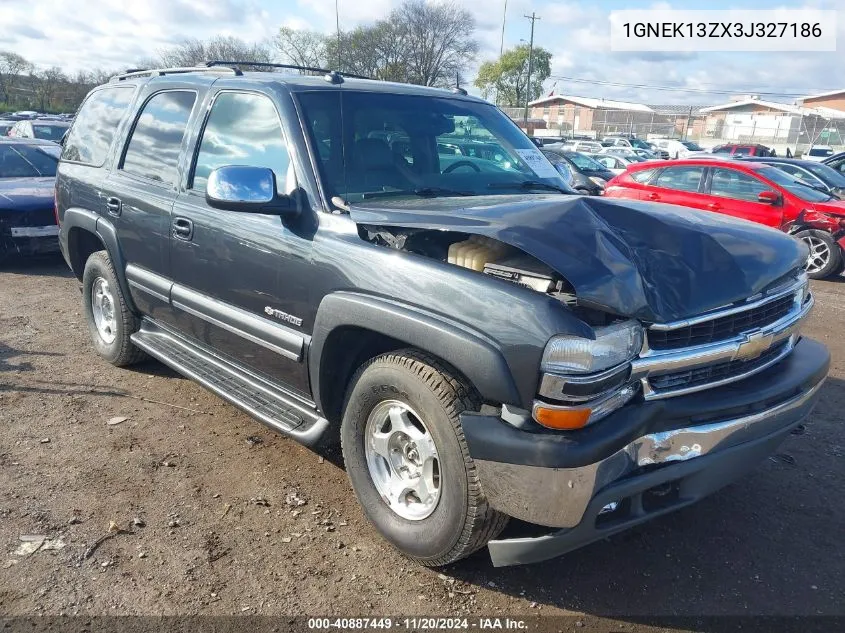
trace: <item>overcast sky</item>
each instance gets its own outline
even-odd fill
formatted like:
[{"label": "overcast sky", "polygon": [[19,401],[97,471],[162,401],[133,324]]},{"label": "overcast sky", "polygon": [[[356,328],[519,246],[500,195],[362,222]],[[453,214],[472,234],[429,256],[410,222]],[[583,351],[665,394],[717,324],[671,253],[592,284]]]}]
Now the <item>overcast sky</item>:
[{"label": "overcast sky", "polygon": [[[803,94],[845,88],[845,0],[726,0],[657,2],[637,0],[508,0],[505,48],[528,39],[530,22],[522,16],[534,10],[542,19],[536,23],[535,43],[553,52],[553,75],[587,80],[683,88],[687,91],[672,91],[618,87],[551,79],[546,82],[546,94],[557,80],[557,93],[656,103],[720,103],[728,100],[728,96],[697,91],[717,90],[788,93],[778,97],[763,97],[790,102],[789,93]],[[21,0],[0,0],[0,50],[13,50],[41,67],[56,65],[72,71],[93,67],[119,68],[132,66],[152,53],[187,37],[206,38],[216,34],[233,35],[250,41],[270,38],[281,25],[331,32],[335,29],[335,0]],[[838,19],[838,53],[720,53],[698,54],[666,53],[610,53],[608,13],[614,9],[655,8],[733,8],[760,9],[764,7],[842,9]],[[479,62],[499,55],[504,0],[458,0],[477,20],[477,37],[481,45],[480,55],[468,74],[471,79]],[[342,29],[384,17],[399,0],[338,0]]]}]

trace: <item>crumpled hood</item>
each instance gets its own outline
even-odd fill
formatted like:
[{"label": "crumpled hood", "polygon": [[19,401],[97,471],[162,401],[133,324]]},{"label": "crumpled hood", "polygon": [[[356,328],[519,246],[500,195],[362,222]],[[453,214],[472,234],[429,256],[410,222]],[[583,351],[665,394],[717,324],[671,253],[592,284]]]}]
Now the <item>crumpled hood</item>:
[{"label": "crumpled hood", "polygon": [[523,250],[563,275],[572,285],[581,304],[649,322],[667,322],[694,316],[757,294],[803,265],[807,253],[798,241],[778,231],[752,223],[672,205],[590,197],[565,197],[558,195],[529,195],[363,201],[350,206],[351,219],[360,224],[452,231],[487,236]]},{"label": "crumpled hood", "polygon": [[0,178],[0,212],[9,211],[23,212],[53,207],[55,177],[31,177],[29,178]]}]

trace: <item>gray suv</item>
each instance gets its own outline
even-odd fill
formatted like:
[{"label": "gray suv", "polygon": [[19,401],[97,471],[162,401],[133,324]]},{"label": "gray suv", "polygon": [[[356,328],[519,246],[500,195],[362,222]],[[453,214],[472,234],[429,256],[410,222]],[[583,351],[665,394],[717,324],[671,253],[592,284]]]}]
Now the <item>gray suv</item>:
[{"label": "gray suv", "polygon": [[[340,440],[348,476],[365,514],[384,537],[409,557],[425,565],[445,565],[487,545],[496,566],[547,559],[691,503],[742,475],[771,452],[812,410],[830,361],[825,347],[799,334],[813,303],[802,268],[806,255],[797,241],[765,227],[677,207],[567,195],[557,171],[506,115],[482,100],[454,91],[342,77],[240,71],[234,64],[214,63],[201,68],[140,71],[119,76],[89,93],[64,141],[55,189],[61,248],[82,287],[83,312],[96,353],[118,367],[153,356],[277,430],[311,447]],[[545,527],[545,536],[502,533],[510,516]]]}]

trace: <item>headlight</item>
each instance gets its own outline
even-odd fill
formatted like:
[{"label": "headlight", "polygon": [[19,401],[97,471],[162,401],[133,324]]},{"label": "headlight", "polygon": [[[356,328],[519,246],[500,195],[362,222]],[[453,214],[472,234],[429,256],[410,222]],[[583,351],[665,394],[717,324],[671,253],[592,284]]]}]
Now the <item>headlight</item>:
[{"label": "headlight", "polygon": [[590,374],[611,368],[631,360],[641,351],[643,343],[643,328],[638,322],[630,320],[608,326],[595,328],[596,340],[572,336],[556,336],[549,341],[544,352],[541,367],[542,371],[555,373]]},{"label": "headlight", "polygon": [[604,188],[605,186],[607,181],[599,177],[589,177],[589,180],[600,187]]}]

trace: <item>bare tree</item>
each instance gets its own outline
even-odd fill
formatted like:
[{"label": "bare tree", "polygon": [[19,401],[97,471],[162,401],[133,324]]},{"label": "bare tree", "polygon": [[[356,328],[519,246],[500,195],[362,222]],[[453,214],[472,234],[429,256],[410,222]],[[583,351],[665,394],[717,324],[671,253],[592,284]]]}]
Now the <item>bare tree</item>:
[{"label": "bare tree", "polygon": [[325,67],[331,64],[328,55],[327,41],[329,37],[313,31],[291,29],[283,26],[273,40],[273,44],[278,51],[283,61],[294,65],[314,67]]},{"label": "bare tree", "polygon": [[[227,36],[216,36],[208,40],[186,39],[180,44],[159,52],[158,62],[164,67],[188,67],[202,64],[207,61],[216,60],[243,61],[267,63],[272,61],[272,51],[266,43],[248,43],[238,38]],[[250,68],[247,64],[244,69]]]},{"label": "bare tree", "polygon": [[478,44],[473,38],[476,22],[471,14],[451,1],[433,4],[420,0],[408,0],[392,12],[389,19],[393,23],[401,25],[406,32],[410,82],[432,86],[444,86],[454,84],[457,74],[473,60],[478,50]]},{"label": "bare tree", "polygon": [[471,63],[479,46],[474,38],[475,23],[471,14],[450,1],[430,5],[424,0],[407,0],[384,19],[335,35],[322,35],[309,31],[298,31],[288,28],[281,29],[275,43],[284,59],[300,65],[330,66],[339,70],[380,79],[436,86],[454,85],[457,75]]},{"label": "bare tree", "polygon": [[41,111],[45,111],[51,108],[60,87],[64,84],[68,84],[68,79],[59,67],[54,66],[46,70],[36,73],[33,82],[36,96],[39,102],[39,107]]},{"label": "bare tree", "polygon": [[31,72],[33,68],[32,64],[19,54],[7,51],[0,51],[0,100],[5,103],[9,103],[10,90],[17,82],[21,76]]}]

